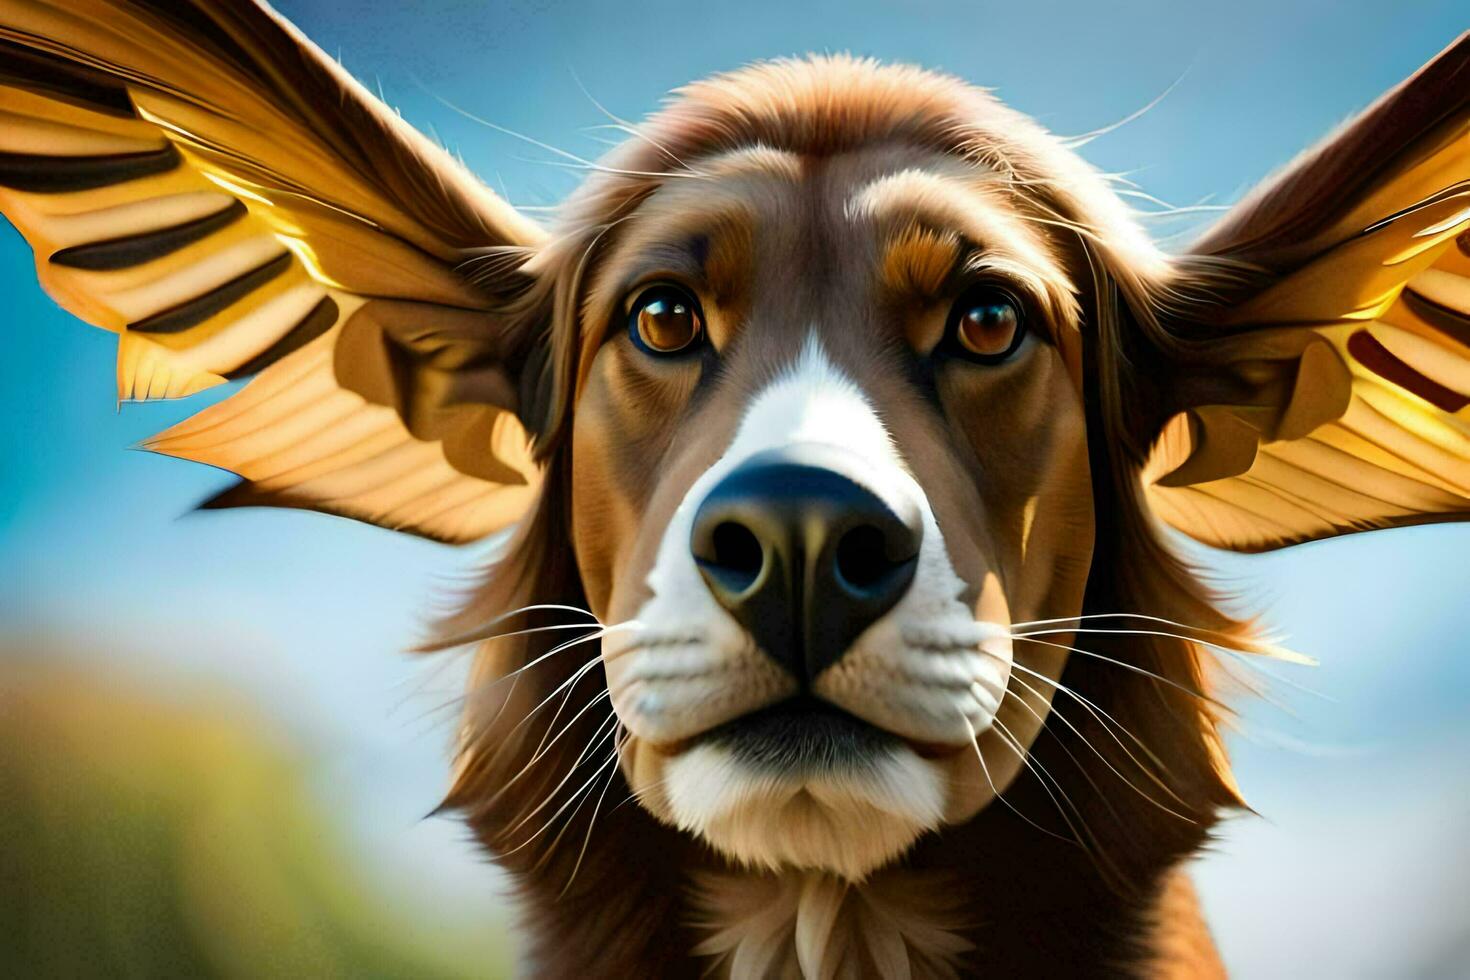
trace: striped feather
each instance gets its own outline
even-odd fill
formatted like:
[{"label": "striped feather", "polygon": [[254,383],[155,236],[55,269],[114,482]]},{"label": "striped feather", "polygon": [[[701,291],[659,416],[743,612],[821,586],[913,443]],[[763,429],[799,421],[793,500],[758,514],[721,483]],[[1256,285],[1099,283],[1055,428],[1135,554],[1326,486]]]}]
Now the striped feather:
[{"label": "striped feather", "polygon": [[[1263,330],[1255,356],[1278,365],[1265,340],[1300,331],[1288,346],[1301,352],[1285,366],[1298,377],[1289,404],[1192,405],[1166,425],[1145,473],[1148,497],[1161,520],[1208,544],[1251,552],[1352,531],[1470,518],[1470,105],[1460,81],[1470,84],[1470,43],[1464,40],[1442,56],[1441,75],[1455,81],[1453,109],[1439,117],[1422,144],[1403,151],[1404,169],[1389,172],[1336,222],[1324,222],[1339,236],[1227,315],[1232,330]],[[1305,398],[1311,409],[1292,413]]]},{"label": "striped feather", "polygon": [[[517,519],[539,479],[516,411],[515,384],[497,363],[501,344],[492,318],[493,284],[470,286],[454,270],[475,248],[536,245],[542,234],[372,96],[268,8],[247,3],[10,0],[0,11],[0,210],[32,245],[41,285],[73,315],[118,334],[117,392],[121,401],[183,397],[230,379],[259,375],[242,391],[154,439],[151,449],[232,470],[244,481],[210,504],[308,507],[451,541],[474,540]],[[440,364],[473,364],[478,374],[461,385],[444,385]]]},{"label": "striped feather", "polygon": [[[1323,283],[1319,296],[1291,295],[1292,314],[1308,308],[1328,322],[1302,328],[1323,339],[1345,367],[1348,396],[1340,413],[1303,433],[1283,433],[1260,425],[1260,412],[1245,406],[1202,406],[1190,411],[1197,419],[1215,411],[1234,418],[1257,446],[1243,467],[1226,466],[1221,479],[1181,480],[1176,476],[1200,468],[1202,454],[1218,462],[1220,450],[1206,455],[1186,416],[1177,417],[1158,444],[1147,473],[1149,498],[1163,521],[1208,544],[1240,551],[1263,551],[1338,533],[1470,517],[1470,328],[1470,281],[1470,215],[1457,200],[1415,213],[1428,229],[1399,229],[1397,238],[1429,243],[1406,261],[1386,226],[1367,239],[1394,256],[1401,281],[1385,295],[1377,284],[1364,293],[1353,268],[1369,250],[1355,241],[1350,263],[1340,253],[1323,256],[1324,269],[1307,270],[1308,291]],[[1335,300],[1335,320],[1322,315]],[[1461,146],[1466,169],[1470,171],[1470,154]],[[1444,223],[1446,206],[1456,222]]]}]

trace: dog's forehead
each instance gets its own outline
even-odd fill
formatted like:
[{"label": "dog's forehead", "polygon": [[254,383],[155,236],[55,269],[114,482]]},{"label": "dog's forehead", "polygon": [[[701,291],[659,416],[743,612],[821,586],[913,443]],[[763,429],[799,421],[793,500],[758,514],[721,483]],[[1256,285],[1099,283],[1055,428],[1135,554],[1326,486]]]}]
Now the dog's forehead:
[{"label": "dog's forehead", "polygon": [[1044,223],[1035,221],[1013,191],[1011,176],[980,161],[889,140],[833,154],[801,154],[757,144],[692,161],[670,175],[653,178],[638,204],[618,220],[593,277],[591,308],[610,307],[629,286],[660,273],[696,279],[720,295],[763,271],[766,279],[800,278],[805,285],[852,286],[855,277],[879,278],[881,286],[931,293],[965,249],[977,249],[1065,292],[1072,287]]}]

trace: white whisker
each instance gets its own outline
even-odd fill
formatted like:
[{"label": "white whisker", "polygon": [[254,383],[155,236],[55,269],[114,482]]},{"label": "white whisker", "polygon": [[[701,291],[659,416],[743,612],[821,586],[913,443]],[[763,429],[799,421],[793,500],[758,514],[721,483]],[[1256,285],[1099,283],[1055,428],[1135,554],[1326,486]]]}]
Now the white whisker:
[{"label": "white whisker", "polygon": [[[572,75],[575,82],[586,98],[592,103],[595,108],[612,122],[610,127],[631,137],[642,141],[652,146],[686,172],[693,174],[698,172],[666,146],[651,137],[635,124],[614,114],[593,96],[583,83],[574,70]],[[708,176],[700,172],[699,176]]]},{"label": "white whisker", "polygon": [[[1189,823],[1195,823],[1196,821],[1159,802],[1128,778],[1087,738],[1081,732],[1061,711],[1056,705],[1050,705],[1048,714],[1057,717],[1059,721],[1066,725],[1116,776],[1142,797],[1165,812]],[[1047,703],[1042,694],[1020,677],[1014,677],[1017,683],[1037,697],[1040,702]],[[1074,762],[1086,773],[1086,769],[1074,756]],[[1033,709],[1029,709],[1037,716],[1038,720],[1044,723],[1044,719]],[[1021,704],[1026,704],[1025,699],[1020,698]],[[1100,790],[1098,795],[1103,796]]]},{"label": "white whisker", "polygon": [[1182,805],[1189,806],[1179,796],[1150,769],[1142,764],[1118,737],[1109,723],[1131,739],[1152,763],[1165,775],[1172,775],[1167,766],[1140,738],[1099,705],[1073,689],[1039,672],[1014,661],[1011,669],[1019,670],[1071,697],[1087,710],[1138,768]]},{"label": "white whisker", "polygon": [[1049,829],[1042,826],[1024,814],[1008,800],[998,788],[991,777],[978,740],[979,738],[968,718],[960,711],[960,716],[964,722],[969,732],[971,741],[983,773],[991,789],[995,799],[999,801],[1024,821],[1043,833],[1070,845],[1078,842],[1062,836]]},{"label": "white whisker", "polygon": [[1080,813],[1061,787],[1040,762],[1034,759],[1030,755],[999,718],[994,717],[992,723],[1003,742],[1007,744],[1037,780],[1057,808],[1059,814],[1074,835],[1075,843],[1086,851],[1091,851],[1083,841],[1080,833],[1048,782],[1055,785],[1068,805],[1080,817]]},{"label": "white whisker", "polygon": [[[541,803],[526,813],[513,825],[505,829],[504,833],[508,835],[512,834],[548,805],[576,772],[579,765],[605,736],[604,730],[617,725],[615,712],[610,711],[608,717],[598,723],[587,743],[559,781],[546,793]],[[495,794],[492,800],[498,799],[500,795],[531,768],[537,760],[533,759]],[[558,735],[558,738],[572,727],[577,719],[573,717]],[[589,701],[584,710],[600,702],[603,698],[599,696]]]},{"label": "white whisker", "polygon": [[1023,634],[1011,634],[1012,639],[1049,646],[1092,658],[1115,665],[1165,684],[1221,710],[1233,713],[1229,706],[1205,693],[1198,691],[1178,682],[1133,664],[1091,651],[1051,641],[1037,639]]},{"label": "white whisker", "polygon": [[1109,134],[1145,115],[1167,98],[1183,80],[1185,73],[1181,73],[1166,89],[1139,109],[1106,126],[1076,135],[1059,137],[1061,144],[1068,149],[1076,150],[1101,137]]},{"label": "white whisker", "polygon": [[[522,673],[544,662],[553,656],[587,642],[600,639],[616,627],[607,627],[562,643],[518,668],[496,677],[491,680],[428,711],[426,715],[462,704],[474,698],[482,697],[508,679],[512,681],[511,693],[515,688],[515,684]],[[511,697],[508,693],[497,714],[484,726],[487,730],[494,727],[505,708],[510,702]],[[581,669],[585,669],[598,660],[595,656],[591,661],[582,663]]]},{"label": "white whisker", "polygon": [[[527,846],[539,836],[552,826],[566,809],[581,798],[582,793],[601,776],[604,768],[609,763],[605,763],[596,769],[591,777],[579,787],[565,803],[549,816],[545,823],[525,840],[502,856],[508,856]],[[519,828],[525,821],[547,806],[576,771],[575,764],[558,785],[539,806],[506,832],[508,834]],[[616,733],[615,724],[588,746],[589,750],[596,747]],[[609,762],[615,763],[616,756],[611,756]],[[610,720],[615,720],[615,716],[610,716]]]},{"label": "white whisker", "polygon": [[552,603],[542,603],[523,606],[501,613],[485,624],[468,633],[429,642],[414,648],[415,652],[430,653],[468,644],[496,638],[498,636],[490,632],[495,627],[511,618],[525,613],[537,611],[563,611],[580,613],[589,617],[591,623],[575,624],[566,624],[566,629],[578,626],[602,626],[600,620],[588,610],[574,606]]},{"label": "white whisker", "polygon": [[[542,734],[542,738],[535,751],[532,762],[538,760],[555,740],[549,738],[571,697],[572,689],[600,662],[595,658],[585,663],[559,685],[517,723],[507,735],[507,739],[520,729],[536,714],[547,706],[558,694],[562,694],[561,701]],[[568,723],[569,727],[586,708],[585,704]],[[598,697],[606,696],[610,698],[610,693],[605,687]]]},{"label": "white whisker", "polygon": [[[1058,740],[1057,744],[1074,764],[1097,796],[1115,819],[1121,823],[1122,819],[1108,797],[1088,770],[1065,743]],[[1007,697],[1020,704],[1033,716],[1042,727],[1046,724],[1046,718],[1029,704],[1027,700],[1007,687],[1002,693],[1002,702]],[[1018,678],[1013,678],[1039,699],[1041,703],[1046,706],[1044,698]],[[1067,721],[1054,706],[1049,709],[1049,714],[1055,714],[1059,720]]]},{"label": "white whisker", "polygon": [[[1198,644],[1232,655],[1243,656],[1256,652],[1248,647],[1236,647],[1203,638],[1159,630],[1145,630],[1121,628],[1113,629],[1090,627],[1059,627],[1031,630],[1020,633],[1013,632],[1012,636],[1031,636],[1064,633],[1077,633],[1155,636],[1179,639]],[[1259,644],[1265,649],[1271,651],[1269,655],[1306,666],[1317,666],[1316,661],[1272,644]]]},{"label": "white whisker", "polygon": [[[590,816],[584,836],[584,840],[567,881],[559,896],[564,896],[570,888],[574,881],[590,844],[596,821],[608,791],[616,778],[618,770],[616,763],[624,740],[620,740],[615,730],[610,762],[614,764],[603,763],[609,769],[606,781]],[[575,812],[571,815],[575,818]]]}]

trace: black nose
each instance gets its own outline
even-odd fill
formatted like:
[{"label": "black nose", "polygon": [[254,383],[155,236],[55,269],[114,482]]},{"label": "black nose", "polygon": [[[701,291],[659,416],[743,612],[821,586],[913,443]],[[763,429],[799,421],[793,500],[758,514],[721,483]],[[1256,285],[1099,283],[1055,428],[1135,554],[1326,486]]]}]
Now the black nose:
[{"label": "black nose", "polygon": [[743,625],[767,654],[805,682],[839,659],[856,637],[897,602],[913,580],[923,531],[917,507],[905,499],[902,515],[839,469],[854,470],[854,462],[839,450],[813,446],[759,453],[722,479],[708,494],[696,514],[690,541],[694,558],[713,595]]}]

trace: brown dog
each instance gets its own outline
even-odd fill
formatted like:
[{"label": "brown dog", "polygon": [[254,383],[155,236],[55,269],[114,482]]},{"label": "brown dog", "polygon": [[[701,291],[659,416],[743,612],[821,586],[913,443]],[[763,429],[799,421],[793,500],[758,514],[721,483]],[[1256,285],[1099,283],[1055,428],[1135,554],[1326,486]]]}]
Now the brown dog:
[{"label": "brown dog", "polygon": [[1040,127],[952,77],[838,57],[768,63],[690,86],[597,167],[548,232],[516,214],[267,9],[247,4],[0,1],[0,207],[35,247],[42,284],[67,310],[120,334],[119,397],[169,398],[256,373],[247,388],[155,439],[152,449],[232,469],[245,479],[210,505],[304,506],[459,543],[516,526],[486,585],[445,625],[440,647],[481,641],[450,800],[519,883],[533,972],[546,976],[1213,975],[1220,967],[1179,867],[1237,798],[1220,743],[1211,651],[1273,653],[1220,611],[1167,544],[1164,523],[1211,545],[1251,551],[1367,529],[1470,515],[1470,49],[1465,39],[1252,196],[1184,256],[1165,257],[1139,232],[1107,183]]}]

